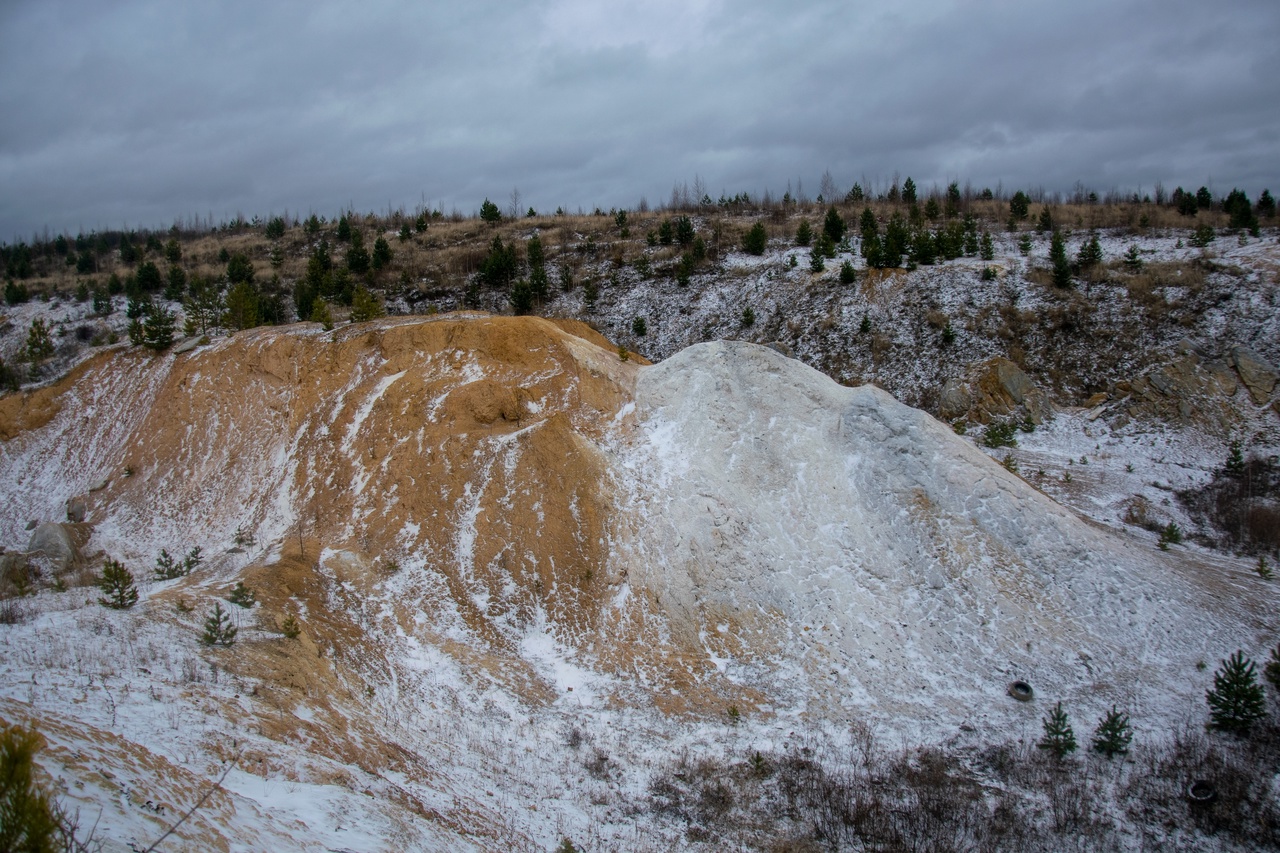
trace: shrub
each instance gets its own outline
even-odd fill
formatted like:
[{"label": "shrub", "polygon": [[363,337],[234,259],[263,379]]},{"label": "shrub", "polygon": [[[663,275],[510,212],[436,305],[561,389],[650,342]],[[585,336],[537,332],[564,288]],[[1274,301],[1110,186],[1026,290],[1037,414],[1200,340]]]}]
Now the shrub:
[{"label": "shrub", "polygon": [[98,600],[101,605],[114,609],[129,609],[137,603],[139,596],[132,574],[118,561],[108,558],[104,564],[103,572],[94,581],[105,595]]},{"label": "shrub", "polygon": [[226,647],[230,646],[234,643],[237,630],[231,623],[230,615],[221,608],[220,603],[215,602],[215,607],[209,614],[204,623],[204,629],[199,639],[201,643],[208,646],[219,645]]},{"label": "shrub", "polygon": [[1219,730],[1239,735],[1246,735],[1254,724],[1266,716],[1263,687],[1257,683],[1255,662],[1244,657],[1242,650],[1238,650],[1215,672],[1213,688],[1206,692],[1206,700],[1210,708],[1210,727]]}]

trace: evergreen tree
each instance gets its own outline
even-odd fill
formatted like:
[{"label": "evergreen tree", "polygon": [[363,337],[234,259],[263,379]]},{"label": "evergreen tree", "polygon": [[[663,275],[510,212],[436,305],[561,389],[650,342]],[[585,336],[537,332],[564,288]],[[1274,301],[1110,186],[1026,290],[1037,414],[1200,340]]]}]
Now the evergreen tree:
[{"label": "evergreen tree", "polygon": [[227,295],[224,322],[226,326],[238,330],[248,329],[259,325],[259,295],[256,289],[247,282],[241,282],[233,287]]},{"label": "evergreen tree", "polygon": [[861,240],[861,254],[869,267],[880,267],[882,250],[877,218],[869,206],[864,208],[859,221]]},{"label": "evergreen tree", "polygon": [[170,265],[167,276],[167,284],[164,291],[164,297],[171,301],[177,302],[182,300],[186,294],[187,276],[182,267],[177,265]]},{"label": "evergreen tree", "polygon": [[1257,683],[1255,662],[1244,657],[1242,650],[1237,650],[1215,674],[1213,688],[1206,692],[1206,700],[1210,708],[1211,728],[1239,735],[1246,735],[1254,723],[1266,717],[1263,687]]},{"label": "evergreen tree", "polygon": [[345,213],[340,216],[337,227],[336,234],[337,239],[342,242],[347,242],[351,237],[352,231],[350,223]]},{"label": "evergreen tree", "polygon": [[118,561],[109,558],[105,561],[102,574],[96,578],[96,584],[105,595],[98,600],[101,605],[114,609],[129,609],[137,603],[139,595],[132,574]]},{"label": "evergreen tree", "polygon": [[157,352],[161,352],[169,348],[172,344],[174,339],[175,321],[174,315],[166,308],[161,306],[153,306],[143,324],[143,345]]},{"label": "evergreen tree", "polygon": [[368,271],[372,262],[368,251],[364,245],[362,231],[355,230],[350,234],[351,244],[346,254],[346,263],[347,267],[353,275],[362,275]]},{"label": "evergreen tree", "polygon": [[295,617],[291,613],[285,617],[280,626],[280,631],[286,638],[295,639],[301,634],[301,628]]},{"label": "evergreen tree", "polygon": [[1037,221],[1036,229],[1038,233],[1047,233],[1055,230],[1051,211],[1049,207],[1046,206],[1042,208]]},{"label": "evergreen tree", "polygon": [[1206,248],[1212,243],[1216,235],[1214,227],[1206,222],[1197,226],[1192,235],[1189,241],[1192,246],[1199,248]]},{"label": "evergreen tree", "polygon": [[1195,195],[1196,205],[1199,210],[1208,210],[1212,209],[1213,205],[1212,195],[1206,187],[1203,186],[1197,190]]},{"label": "evergreen tree", "polygon": [[1271,650],[1270,658],[1264,667],[1264,676],[1269,683],[1276,689],[1280,689],[1280,644]]},{"label": "evergreen tree", "polygon": [[1017,220],[1021,220],[1026,219],[1029,213],[1029,207],[1030,199],[1023,191],[1019,190],[1015,194],[1010,201],[1010,216]]},{"label": "evergreen tree", "polygon": [[855,182],[847,194],[845,198],[846,203],[853,204],[863,201],[865,197],[864,191],[860,184]]},{"label": "evergreen tree", "polygon": [[[834,205],[829,207],[825,217],[823,227],[824,234],[829,237],[833,244],[839,244],[844,238],[846,231],[846,224]],[[912,185],[913,193],[914,195],[914,185]]]},{"label": "evergreen tree", "polygon": [[674,231],[670,218],[664,220],[659,224],[658,235],[658,242],[662,245],[669,245],[673,242],[674,236]]},{"label": "evergreen tree", "polygon": [[313,322],[320,323],[326,332],[332,330],[334,322],[327,302],[322,299],[315,299],[312,304],[311,309],[307,317],[308,321]]},{"label": "evergreen tree", "polygon": [[676,219],[674,226],[675,228],[675,238],[677,243],[682,246],[687,246],[691,244],[695,237],[695,228],[691,219],[686,215],[682,215]]},{"label": "evergreen tree", "polygon": [[486,197],[483,202],[480,208],[480,217],[485,223],[494,224],[500,222],[502,216],[498,207]]},{"label": "evergreen tree", "polygon": [[910,254],[911,260],[920,265],[931,265],[935,263],[937,258],[937,242],[934,236],[928,229],[922,227],[915,230],[912,237]]},{"label": "evergreen tree", "polygon": [[256,271],[250,259],[244,253],[237,253],[229,257],[227,262],[226,273],[227,282],[231,285],[242,283],[253,283]]},{"label": "evergreen tree", "polygon": [[958,182],[951,182],[948,186],[946,192],[946,208],[945,213],[947,218],[953,218],[959,215],[962,197]]},{"label": "evergreen tree", "polygon": [[1257,203],[1255,207],[1256,213],[1259,217],[1272,218],[1276,216],[1276,203],[1274,198],[1268,189],[1264,189],[1260,195]]},{"label": "evergreen tree", "polygon": [[[909,205],[917,203],[917,188],[915,183],[912,178],[908,176],[905,181],[902,188],[902,200]],[[840,238],[836,237],[837,243]]]},{"label": "evergreen tree", "polygon": [[44,744],[43,738],[33,729],[13,725],[0,727],[0,851],[19,853],[51,853],[58,850],[82,850],[68,833],[65,817],[54,796],[39,783],[35,774],[35,756]]},{"label": "evergreen tree", "polygon": [[1077,263],[1083,269],[1087,269],[1101,263],[1103,259],[1103,255],[1098,235],[1096,230],[1091,230],[1088,238],[1081,246],[1078,252]]},{"label": "evergreen tree", "polygon": [[32,322],[29,328],[27,339],[24,349],[25,359],[34,366],[38,365],[52,356],[55,350],[49,327],[43,318],[36,317]]},{"label": "evergreen tree", "polygon": [[1136,244],[1131,244],[1126,252],[1123,262],[1127,269],[1134,272],[1140,271],[1144,263],[1140,255],[1140,250]]},{"label": "evergreen tree", "polygon": [[901,267],[903,258],[910,246],[911,235],[904,219],[899,213],[894,213],[891,217],[886,227],[885,236],[881,247],[880,264],[881,268],[894,268]]},{"label": "evergreen tree", "polygon": [[221,608],[220,603],[215,602],[215,607],[209,614],[204,623],[204,629],[199,639],[202,644],[209,646],[217,645],[230,646],[234,643],[237,630],[231,623],[231,616]]},{"label": "evergreen tree", "polygon": [[935,198],[930,197],[926,202],[924,208],[924,216],[931,222],[936,220],[941,216],[941,211],[937,201]]},{"label": "evergreen tree", "polygon": [[1044,735],[1037,744],[1038,748],[1051,752],[1059,760],[1074,751],[1077,747],[1073,731],[1069,723],[1067,715],[1059,701],[1049,715],[1042,720]]},{"label": "evergreen tree", "polygon": [[228,598],[229,602],[246,609],[251,609],[256,603],[256,597],[252,589],[246,586],[242,581],[238,581],[230,594]]},{"label": "evergreen tree", "polygon": [[1128,715],[1117,710],[1113,705],[1110,710],[1103,718],[1095,730],[1092,744],[1095,751],[1103,753],[1109,758],[1119,754],[1126,754],[1132,739],[1132,732]]},{"label": "evergreen tree", "polygon": [[364,322],[382,316],[384,312],[383,306],[379,298],[367,288],[360,286],[355,289],[353,296],[350,318],[352,322]]},{"label": "evergreen tree", "polygon": [[856,269],[851,261],[846,260],[841,264],[839,278],[841,284],[848,285],[855,283],[856,279]]},{"label": "evergreen tree", "polygon": [[812,273],[822,273],[825,269],[825,263],[823,254],[815,249],[811,252],[810,261],[810,268]]},{"label": "evergreen tree", "polygon": [[1065,242],[1060,231],[1055,230],[1052,235],[1050,253],[1053,283],[1060,288],[1069,288],[1071,284],[1071,270],[1066,253]]},{"label": "evergreen tree", "polygon": [[990,261],[994,260],[995,252],[992,238],[990,233],[984,230],[981,235],[980,242],[980,258],[985,261]]},{"label": "evergreen tree", "polygon": [[495,235],[491,243],[489,252],[481,263],[479,273],[481,280],[487,285],[494,288],[507,288],[519,272],[519,262],[514,244],[503,244],[500,235]]},{"label": "evergreen tree", "polygon": [[812,239],[812,231],[807,219],[802,219],[797,229],[795,237],[795,245],[800,246],[810,246]]},{"label": "evergreen tree", "polygon": [[757,221],[748,232],[743,241],[743,247],[746,252],[753,255],[763,255],[767,247],[768,235],[765,227],[762,222]]},{"label": "evergreen tree", "polygon": [[392,251],[388,242],[383,235],[379,235],[375,241],[371,259],[371,265],[374,270],[379,270],[390,264],[392,257]]},{"label": "evergreen tree", "polygon": [[136,274],[137,287],[144,293],[155,293],[163,288],[163,278],[157,266],[154,262],[147,260],[140,265]]},{"label": "evergreen tree", "polygon": [[532,289],[529,282],[521,277],[513,283],[508,299],[515,314],[520,315],[528,314],[532,310],[534,298]]}]

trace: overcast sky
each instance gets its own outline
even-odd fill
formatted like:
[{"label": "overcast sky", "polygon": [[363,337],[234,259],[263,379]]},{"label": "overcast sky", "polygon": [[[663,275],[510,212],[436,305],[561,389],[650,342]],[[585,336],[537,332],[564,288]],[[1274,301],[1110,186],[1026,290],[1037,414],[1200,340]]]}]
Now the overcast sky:
[{"label": "overcast sky", "polygon": [[923,188],[957,179],[981,187],[1070,189],[1078,180],[1099,191],[1177,185],[1280,191],[1280,4],[1273,0],[1080,0],[1061,2],[839,0],[793,3],[746,0],[575,0],[367,3],[3,0],[0,4],[0,242],[43,231],[169,226],[177,219],[339,211],[427,206],[473,213],[487,196],[505,209],[518,187],[522,206],[550,210],[665,203],[674,184],[702,179],[712,196],[802,187],[812,197],[827,169],[840,189],[908,174]]}]

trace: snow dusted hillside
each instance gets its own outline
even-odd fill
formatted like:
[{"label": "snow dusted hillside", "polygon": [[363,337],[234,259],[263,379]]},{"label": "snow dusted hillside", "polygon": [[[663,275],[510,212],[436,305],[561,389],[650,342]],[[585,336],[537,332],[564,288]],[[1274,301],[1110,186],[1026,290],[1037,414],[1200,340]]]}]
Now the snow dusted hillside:
[{"label": "snow dusted hillside", "polygon": [[[691,346],[653,367],[626,360],[585,325],[528,319],[449,315],[430,319],[390,319],[325,334],[313,325],[253,330],[183,354],[149,358],[111,349],[52,386],[3,399],[8,439],[0,444],[0,534],[10,550],[24,548],[27,520],[58,521],[68,499],[83,497],[92,531],[81,566],[48,572],[0,630],[0,719],[35,722],[51,741],[43,764],[111,850],[145,847],[229,767],[224,786],[177,836],[194,849],[548,850],[567,837],[588,849],[753,848],[779,837],[770,826],[671,818],[650,805],[673,761],[708,756],[850,755],[867,731],[894,745],[1036,739],[1042,714],[1059,699],[1083,722],[1118,704],[1151,736],[1201,716],[1214,662],[1239,647],[1258,657],[1274,642],[1275,588],[1202,550],[1157,551],[1148,539],[1088,522],[1008,471],[946,425],[872,387],[847,388],[799,362],[756,344],[723,342]],[[143,601],[129,611],[106,610],[84,581],[102,555],[123,559],[138,579]],[[208,649],[196,641],[205,615],[240,580],[258,592],[257,607],[232,610],[241,630],[234,646]],[[155,556],[197,546],[207,558],[190,576],[151,581]],[[1014,678],[1030,682],[1037,698],[1019,703],[1005,693]],[[279,630],[290,615],[302,626],[296,639]],[[798,817],[777,833],[805,832]]]}]

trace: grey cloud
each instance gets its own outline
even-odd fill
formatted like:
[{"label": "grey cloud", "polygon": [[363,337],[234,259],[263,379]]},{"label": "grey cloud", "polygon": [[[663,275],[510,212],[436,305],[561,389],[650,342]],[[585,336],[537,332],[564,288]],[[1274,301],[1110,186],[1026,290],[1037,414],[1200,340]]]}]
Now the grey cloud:
[{"label": "grey cloud", "polygon": [[39,230],[163,225],[186,215],[375,209],[426,202],[473,212],[485,196],[504,201],[513,186],[539,209],[664,202],[673,182],[700,177],[713,192],[781,190],[797,179],[814,195],[824,168],[841,184],[908,173],[922,185],[970,179],[976,184],[1068,189],[1078,180],[1097,188],[1185,184],[1279,190],[1280,86],[1280,13],[1272,3],[1244,0],[1212,6],[1183,0],[1075,3],[810,3],[793,10],[768,2],[647,3],[616,7],[583,0],[545,0],[535,4],[471,3],[454,9],[430,4],[183,4],[67,0],[8,4],[0,14],[0,209],[0,240]]}]

